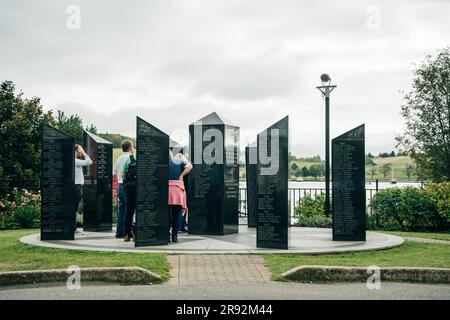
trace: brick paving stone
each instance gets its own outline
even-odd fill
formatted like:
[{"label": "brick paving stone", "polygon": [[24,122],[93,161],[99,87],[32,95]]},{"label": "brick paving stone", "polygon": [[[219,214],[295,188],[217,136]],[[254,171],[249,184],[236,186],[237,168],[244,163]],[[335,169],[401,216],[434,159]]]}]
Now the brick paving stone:
[{"label": "brick paving stone", "polygon": [[254,255],[235,255],[191,254],[193,255],[185,254],[181,255],[168,255],[168,261],[171,267],[171,279],[167,282],[170,284],[228,283],[237,282],[243,283],[254,282],[260,282],[269,281],[271,277],[271,273],[265,265],[264,257]]}]

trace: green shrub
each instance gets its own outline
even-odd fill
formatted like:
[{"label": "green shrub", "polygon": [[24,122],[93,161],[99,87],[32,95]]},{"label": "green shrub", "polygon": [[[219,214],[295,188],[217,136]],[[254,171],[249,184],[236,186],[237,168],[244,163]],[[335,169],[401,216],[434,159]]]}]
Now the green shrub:
[{"label": "green shrub", "polygon": [[450,224],[450,182],[444,182],[442,183],[431,183],[427,184],[425,188],[425,192],[428,198],[433,202],[436,207],[437,213],[440,219]]},{"label": "green shrub", "polygon": [[311,196],[306,196],[301,199],[298,204],[294,210],[295,215],[298,219],[298,222],[294,225],[302,227],[316,227],[327,228],[332,226],[332,221],[331,217],[326,217],[324,208],[325,204],[325,196],[323,195],[313,197]]},{"label": "green shrub", "polygon": [[15,188],[11,193],[0,199],[0,229],[8,229],[31,228],[39,227],[40,221],[40,193],[32,193],[26,190],[19,190]]},{"label": "green shrub", "polygon": [[313,197],[311,196],[306,196],[302,198],[298,203],[294,210],[295,216],[299,217],[303,217],[324,216],[325,214],[325,196],[323,195]]},{"label": "green shrub", "polygon": [[301,227],[306,227],[327,228],[331,228],[332,226],[332,218],[324,215],[323,216],[317,215],[319,216],[310,216],[312,217],[305,216],[301,217],[297,223],[296,222],[296,226]]},{"label": "green shrub", "polygon": [[30,205],[17,208],[13,213],[13,224],[19,228],[38,228],[40,225],[40,205]]},{"label": "green shrub", "polygon": [[407,187],[402,189],[398,188],[391,188],[379,191],[374,196],[370,204],[372,210],[372,214],[369,218],[369,223],[380,229],[391,230],[406,230],[421,227],[435,227],[439,226],[441,220],[439,218],[436,211],[436,207],[433,202],[422,189],[411,187]]}]

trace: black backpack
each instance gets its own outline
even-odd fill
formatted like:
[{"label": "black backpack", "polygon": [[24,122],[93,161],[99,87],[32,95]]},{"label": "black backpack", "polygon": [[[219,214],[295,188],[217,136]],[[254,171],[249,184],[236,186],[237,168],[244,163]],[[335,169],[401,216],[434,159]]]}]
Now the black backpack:
[{"label": "black backpack", "polygon": [[124,181],[125,185],[135,185],[137,178],[137,163],[133,155],[130,155],[130,162],[129,164],[126,172]]}]

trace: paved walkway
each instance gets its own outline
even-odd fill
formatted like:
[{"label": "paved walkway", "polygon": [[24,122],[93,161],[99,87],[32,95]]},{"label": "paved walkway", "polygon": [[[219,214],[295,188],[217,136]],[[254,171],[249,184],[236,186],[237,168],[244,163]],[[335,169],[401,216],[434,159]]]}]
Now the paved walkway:
[{"label": "paved walkway", "polygon": [[168,261],[171,267],[171,278],[167,284],[179,285],[190,284],[213,283],[239,283],[260,282],[269,281],[271,277],[271,273],[265,265],[264,257],[253,255],[168,255]]},{"label": "paved walkway", "polygon": [[332,253],[355,252],[385,249],[399,246],[404,242],[403,238],[392,235],[373,232],[367,232],[367,241],[332,241],[332,230],[319,228],[303,228],[293,227],[289,228],[289,250],[256,248],[256,228],[249,228],[244,225],[240,225],[238,234],[216,236],[181,234],[179,238],[179,242],[168,245],[141,247],[135,248],[133,242],[125,242],[121,239],[115,239],[113,231],[107,232],[85,232],[77,234],[74,241],[65,240],[41,241],[39,234],[28,235],[20,239],[21,242],[30,245],[66,249],[120,252],[140,252],[155,253],[162,252],[174,254],[220,254],[224,253],[231,254],[287,253],[317,254]]},{"label": "paved walkway", "polygon": [[[181,304],[188,300],[218,300],[222,301],[246,299],[255,300],[267,300],[290,299],[296,300],[307,299],[366,299],[370,300],[385,299],[450,299],[450,285],[407,284],[403,283],[389,283],[381,282],[381,290],[369,290],[365,283],[327,284],[307,284],[279,282],[253,282],[249,283],[188,284],[179,286],[167,285],[133,286],[90,286],[82,284],[81,290],[69,290],[64,284],[58,287],[42,287],[30,286],[26,288],[16,287],[0,288],[0,300],[13,299],[37,299],[41,300],[80,299],[103,299],[136,300],[140,299],[167,300],[180,300]],[[320,309],[316,310],[320,313]]]}]

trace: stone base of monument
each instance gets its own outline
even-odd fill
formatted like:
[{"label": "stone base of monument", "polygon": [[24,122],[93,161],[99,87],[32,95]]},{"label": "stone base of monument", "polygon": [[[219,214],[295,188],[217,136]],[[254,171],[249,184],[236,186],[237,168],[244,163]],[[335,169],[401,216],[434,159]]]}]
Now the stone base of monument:
[{"label": "stone base of monument", "polygon": [[256,247],[256,230],[240,224],[238,234],[219,236],[191,235],[183,233],[179,234],[179,242],[160,246],[148,246],[135,248],[133,242],[125,242],[121,239],[116,239],[114,231],[108,232],[84,232],[75,236],[75,240],[70,241],[66,240],[41,241],[39,233],[21,237],[20,242],[27,244],[37,246],[67,249],[116,252],[141,252],[156,253],[160,252],[177,253],[247,253],[287,253],[320,254],[332,253],[355,252],[386,249],[402,245],[404,241],[402,237],[373,232],[367,232],[367,241],[363,242],[357,241],[348,241],[332,242],[332,229],[290,227],[289,232],[289,249],[265,249]]}]

